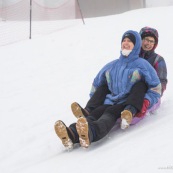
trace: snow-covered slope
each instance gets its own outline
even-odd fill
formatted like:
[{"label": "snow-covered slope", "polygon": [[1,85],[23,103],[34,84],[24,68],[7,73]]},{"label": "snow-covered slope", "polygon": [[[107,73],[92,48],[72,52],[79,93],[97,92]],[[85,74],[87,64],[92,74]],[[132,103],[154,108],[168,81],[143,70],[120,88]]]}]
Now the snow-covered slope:
[{"label": "snow-covered slope", "polygon": [[[3,173],[55,173],[59,172],[68,173],[72,171],[77,173],[81,172],[86,173],[90,172],[109,173],[129,173],[164,172],[167,170],[173,170],[173,152],[172,148],[173,142],[172,134],[173,128],[173,91],[171,90],[173,86],[171,75],[173,72],[173,62],[172,58],[173,52],[172,46],[173,34],[173,25],[172,21],[173,15],[173,7],[152,8],[143,9],[112,16],[90,19],[86,19],[86,25],[81,24],[71,28],[40,38],[24,41],[3,47],[0,47],[0,114],[0,172]],[[68,125],[76,120],[72,114],[70,108],[70,104],[76,100],[84,107],[89,97],[89,93],[92,81],[100,68],[108,62],[119,57],[121,36],[126,30],[131,29],[139,31],[143,26],[149,26],[157,28],[160,34],[159,45],[156,50],[159,53],[164,57],[167,63],[169,84],[163,97],[161,107],[158,112],[153,115],[147,117],[136,125],[125,131],[120,130],[118,126],[113,129],[109,135],[100,141],[91,145],[89,149],[84,150],[78,146],[71,152],[66,151],[54,132],[54,122],[60,118]]]}]

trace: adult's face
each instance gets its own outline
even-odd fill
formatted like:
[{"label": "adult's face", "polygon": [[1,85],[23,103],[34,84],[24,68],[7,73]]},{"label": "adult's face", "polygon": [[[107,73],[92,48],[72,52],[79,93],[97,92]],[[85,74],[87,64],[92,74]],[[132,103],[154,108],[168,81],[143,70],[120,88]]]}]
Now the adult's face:
[{"label": "adult's face", "polygon": [[155,39],[153,37],[147,36],[149,37],[144,37],[142,41],[142,49],[146,51],[148,51],[152,50],[155,44]]}]

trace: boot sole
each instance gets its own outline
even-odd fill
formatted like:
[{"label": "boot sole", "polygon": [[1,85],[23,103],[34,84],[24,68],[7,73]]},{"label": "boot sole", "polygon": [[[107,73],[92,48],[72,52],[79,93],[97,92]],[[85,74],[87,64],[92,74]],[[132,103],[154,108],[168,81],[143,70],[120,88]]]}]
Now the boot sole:
[{"label": "boot sole", "polygon": [[127,124],[128,124],[126,128],[128,128],[132,121],[132,119],[133,117],[131,112],[127,110],[124,110],[121,114],[121,119],[124,120],[122,119],[126,120]]},{"label": "boot sole", "polygon": [[55,123],[54,128],[57,135],[60,139],[62,142],[62,143],[66,149],[71,150],[69,149],[73,149],[73,143],[69,137],[68,134],[66,127],[67,128],[63,122],[59,120],[56,122]]},{"label": "boot sole", "polygon": [[82,110],[78,103],[75,102],[71,104],[71,109],[74,115],[77,119],[81,117],[84,117]]},{"label": "boot sole", "polygon": [[81,147],[86,148],[88,148],[90,144],[88,132],[88,123],[86,119],[87,118],[81,117],[80,117],[77,122],[76,124],[76,128],[79,136],[79,139]]}]

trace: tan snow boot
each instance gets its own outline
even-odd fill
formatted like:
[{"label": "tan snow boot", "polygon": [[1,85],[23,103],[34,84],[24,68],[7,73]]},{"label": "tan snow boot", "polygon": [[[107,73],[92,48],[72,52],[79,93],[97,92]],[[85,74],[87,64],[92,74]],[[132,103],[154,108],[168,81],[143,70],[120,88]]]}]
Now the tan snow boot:
[{"label": "tan snow boot", "polygon": [[76,128],[79,136],[80,145],[84,148],[88,148],[90,144],[89,136],[89,132],[88,123],[86,119],[87,118],[81,117],[80,117],[77,122],[76,124]]},{"label": "tan snow boot", "polygon": [[132,113],[128,110],[124,110],[121,114],[121,121],[122,119],[121,124],[121,129],[125,129],[129,127],[132,121],[133,115],[132,117]]},{"label": "tan snow boot", "polygon": [[85,117],[84,112],[85,110],[86,114],[87,114],[86,110],[81,107],[77,102],[75,102],[71,104],[71,109],[76,118]]},{"label": "tan snow boot", "polygon": [[64,145],[66,149],[71,150],[69,149],[73,149],[73,143],[71,139],[70,139],[68,134],[66,125],[60,120],[59,120],[55,122],[54,128],[57,135],[60,139],[61,140],[63,145]]}]

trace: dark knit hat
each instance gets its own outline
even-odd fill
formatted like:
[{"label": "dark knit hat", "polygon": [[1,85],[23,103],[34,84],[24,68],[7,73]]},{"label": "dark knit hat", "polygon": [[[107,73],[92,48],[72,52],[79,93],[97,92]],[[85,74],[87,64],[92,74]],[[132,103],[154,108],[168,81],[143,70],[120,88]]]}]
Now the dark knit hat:
[{"label": "dark knit hat", "polygon": [[134,45],[135,45],[136,41],[136,40],[135,36],[131,33],[127,33],[123,36],[122,41],[126,38],[129,38]]}]

